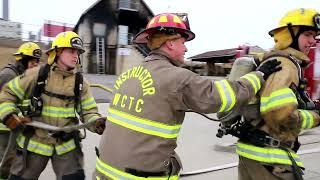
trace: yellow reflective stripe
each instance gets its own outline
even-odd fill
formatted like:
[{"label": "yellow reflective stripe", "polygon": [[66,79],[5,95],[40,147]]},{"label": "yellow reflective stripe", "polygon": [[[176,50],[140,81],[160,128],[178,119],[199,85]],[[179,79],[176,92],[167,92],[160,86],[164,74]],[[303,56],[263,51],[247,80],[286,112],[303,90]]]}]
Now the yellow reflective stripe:
[{"label": "yellow reflective stripe", "polygon": [[[37,142],[33,140],[30,140],[28,144],[27,149],[28,151],[32,152],[46,156],[52,156],[54,150],[53,146],[48,145]],[[24,145],[25,137],[21,134],[19,134],[19,136],[17,138],[17,143],[21,149],[22,147],[23,149]]]},{"label": "yellow reflective stripe", "polygon": [[0,106],[0,116],[3,116],[3,114],[6,114],[11,111],[15,111],[16,109],[16,107],[14,103],[8,102],[3,102],[5,103],[1,103]]},{"label": "yellow reflective stripe", "polygon": [[13,79],[14,80],[9,81],[8,85],[11,90],[11,92],[12,90],[14,94],[21,100],[23,99],[25,93],[21,87],[20,86],[20,82],[19,84],[20,78],[19,76]]},{"label": "yellow reflective stripe", "polygon": [[220,80],[222,81],[218,81],[214,82],[215,86],[216,86],[219,93],[222,104],[218,112],[223,112],[228,111],[233,108],[236,102],[236,99],[235,94],[232,88],[227,80]]},{"label": "yellow reflective stripe", "polygon": [[29,107],[31,104],[31,100],[29,99],[25,99],[22,101],[23,102],[18,105],[24,107]]},{"label": "yellow reflective stripe", "polygon": [[177,138],[181,127],[181,125],[169,125],[161,123],[147,119],[138,117],[118,110],[111,108],[109,108],[107,119],[112,122],[116,124],[120,125],[126,128],[147,134],[161,137],[166,138]]},{"label": "yellow reflective stripe", "polygon": [[74,139],[72,139],[60,145],[56,145],[55,148],[57,154],[60,155],[64,154],[71,151],[75,149],[76,147]]},{"label": "yellow reflective stripe", "polygon": [[261,86],[261,83],[259,77],[254,73],[251,73],[247,74],[241,77],[243,79],[245,79],[249,81],[249,82],[252,86],[254,90],[254,94],[255,93],[259,92],[257,91],[260,90]]},{"label": "yellow reflective stripe", "polygon": [[98,176],[96,176],[96,180],[100,180],[100,177]]},{"label": "yellow reflective stripe", "polygon": [[[261,162],[269,163],[274,164],[274,163],[279,164],[293,165],[286,151],[277,148],[265,147],[259,147],[241,142],[238,142],[236,152],[241,156],[254,160]],[[303,167],[303,165],[299,158],[297,154],[291,151],[290,152],[292,156],[295,160],[298,166]]]},{"label": "yellow reflective stripe", "polygon": [[67,108],[65,107],[58,107],[48,106],[44,106],[42,110],[42,115],[45,116],[60,118],[76,117],[74,109],[74,107]]},{"label": "yellow reflective stripe", "polygon": [[3,123],[0,123],[0,131],[10,131],[10,129],[6,127]]},{"label": "yellow reflective stripe", "polygon": [[309,112],[306,110],[302,110],[298,109],[298,110],[302,116],[302,127],[300,128],[305,129],[309,129],[313,127],[314,119],[313,120],[313,115]]},{"label": "yellow reflective stripe", "polygon": [[133,175],[117,169],[105,163],[98,158],[96,160],[96,168],[99,172],[112,179],[131,180],[176,180],[178,179],[178,175],[167,177],[169,176],[157,177],[150,177],[144,178],[146,177],[141,177],[135,176]]},{"label": "yellow reflective stripe", "polygon": [[84,100],[81,102],[82,106],[83,109],[86,110],[87,110],[97,107],[96,103],[93,97],[89,98],[85,100]]},{"label": "yellow reflective stripe", "polygon": [[298,104],[296,97],[292,90],[289,88],[285,88],[273,92],[267,97],[261,97],[261,101],[260,110],[261,112],[265,112],[271,109],[289,104],[294,103],[294,104]]}]

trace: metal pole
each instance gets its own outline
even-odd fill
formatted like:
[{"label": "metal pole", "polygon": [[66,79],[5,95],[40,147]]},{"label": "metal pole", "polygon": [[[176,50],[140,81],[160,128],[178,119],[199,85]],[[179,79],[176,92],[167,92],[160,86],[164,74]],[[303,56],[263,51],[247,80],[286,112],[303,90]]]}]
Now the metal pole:
[{"label": "metal pole", "polygon": [[9,19],[9,0],[3,0],[3,19],[8,21]]}]

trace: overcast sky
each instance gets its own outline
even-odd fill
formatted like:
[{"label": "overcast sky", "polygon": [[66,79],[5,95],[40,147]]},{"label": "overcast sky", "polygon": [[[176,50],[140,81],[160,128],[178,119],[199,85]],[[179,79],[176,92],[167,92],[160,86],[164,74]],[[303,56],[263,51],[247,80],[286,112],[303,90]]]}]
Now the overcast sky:
[{"label": "overcast sky", "polygon": [[[155,14],[166,12],[184,12],[189,14],[189,18],[191,29],[196,35],[196,39],[186,44],[189,50],[186,57],[209,51],[230,48],[234,48],[241,44],[248,43],[252,45],[257,45],[263,48],[271,48],[273,44],[273,39],[268,36],[268,31],[276,27],[279,20],[288,10],[301,7],[308,8],[314,8],[320,11],[320,0],[145,0]],[[40,28],[45,19],[63,22],[72,24],[76,23],[83,12],[93,4],[97,0],[10,0],[10,20],[25,23],[32,27],[38,27]],[[2,18],[2,0],[0,0],[1,6],[0,14]]]}]

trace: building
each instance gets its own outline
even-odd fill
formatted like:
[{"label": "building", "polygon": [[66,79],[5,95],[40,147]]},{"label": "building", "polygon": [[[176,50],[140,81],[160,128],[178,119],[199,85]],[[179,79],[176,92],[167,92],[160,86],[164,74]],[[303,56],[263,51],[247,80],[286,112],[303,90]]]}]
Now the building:
[{"label": "building", "polygon": [[81,55],[82,66],[85,73],[118,75],[122,72],[139,63],[140,63],[149,52],[148,48],[143,45],[133,45],[132,42],[133,37],[144,28],[148,22],[154,15],[146,3],[142,0],[99,0],[95,3],[82,14],[74,28],[74,31],[77,32],[84,42],[85,53]]},{"label": "building", "polygon": [[[28,41],[30,39],[23,39],[22,24],[18,22],[14,22],[7,20],[1,19],[0,17],[0,69],[1,69],[9,63],[14,63],[15,61],[13,55],[16,52],[20,45]],[[36,42],[41,48],[43,50],[47,49],[47,48],[46,44],[38,42]],[[41,61],[45,62],[46,60],[45,56],[41,57]]]},{"label": "building", "polygon": [[263,49],[257,46],[248,46],[244,45],[242,46],[237,47],[239,48],[224,49],[222,50],[210,51],[193,56],[188,58],[192,61],[197,62],[205,62],[207,66],[202,69],[202,71],[198,69],[198,72],[203,72],[200,74],[204,74],[210,76],[225,76],[230,73],[231,68],[233,63],[236,58],[245,55],[254,55],[259,53],[263,53],[264,51]]}]

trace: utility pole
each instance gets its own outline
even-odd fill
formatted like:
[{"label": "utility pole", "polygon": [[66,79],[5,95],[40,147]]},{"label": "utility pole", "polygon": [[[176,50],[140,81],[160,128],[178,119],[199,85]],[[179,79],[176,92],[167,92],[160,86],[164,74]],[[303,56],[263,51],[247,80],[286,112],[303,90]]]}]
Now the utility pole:
[{"label": "utility pole", "polygon": [[8,21],[9,19],[9,0],[3,0],[3,19]]}]

